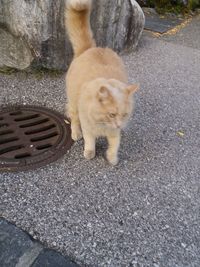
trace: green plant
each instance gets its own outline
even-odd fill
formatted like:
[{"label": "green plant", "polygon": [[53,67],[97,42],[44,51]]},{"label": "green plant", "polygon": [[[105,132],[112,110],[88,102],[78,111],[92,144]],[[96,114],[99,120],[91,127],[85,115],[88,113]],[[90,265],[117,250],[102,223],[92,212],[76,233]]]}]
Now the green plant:
[{"label": "green plant", "polygon": [[189,0],[188,7],[190,10],[195,10],[196,8],[200,8],[200,0]]},{"label": "green plant", "polygon": [[186,13],[190,10],[194,10],[199,7],[200,7],[200,0],[188,0],[188,5],[186,0],[147,0],[146,2],[149,7],[155,8],[158,13],[161,13],[172,12],[177,14],[182,13]]}]

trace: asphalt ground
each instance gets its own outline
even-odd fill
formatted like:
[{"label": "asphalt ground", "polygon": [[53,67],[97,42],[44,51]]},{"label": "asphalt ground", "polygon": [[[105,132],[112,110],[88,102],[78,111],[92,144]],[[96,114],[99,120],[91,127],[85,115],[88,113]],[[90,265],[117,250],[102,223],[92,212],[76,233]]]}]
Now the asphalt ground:
[{"label": "asphalt ground", "polygon": [[[16,174],[0,173],[0,216],[12,222],[46,245],[70,257],[82,266],[137,267],[200,267],[200,261],[200,75],[200,25],[199,18],[195,18],[189,25],[174,36],[168,36],[156,38],[144,33],[137,51],[123,55],[129,74],[130,82],[139,82],[141,87],[136,96],[136,110],[127,128],[123,133],[122,142],[120,150],[120,164],[116,167],[110,167],[104,157],[106,142],[101,139],[97,145],[97,157],[93,160],[88,162],[83,157],[83,141],[77,142],[64,157],[52,164],[34,171]],[[40,78],[33,75],[19,73],[8,76],[0,75],[0,105],[14,104],[18,103],[43,105],[63,112],[65,99],[64,90],[64,76],[54,77],[50,75]]]}]

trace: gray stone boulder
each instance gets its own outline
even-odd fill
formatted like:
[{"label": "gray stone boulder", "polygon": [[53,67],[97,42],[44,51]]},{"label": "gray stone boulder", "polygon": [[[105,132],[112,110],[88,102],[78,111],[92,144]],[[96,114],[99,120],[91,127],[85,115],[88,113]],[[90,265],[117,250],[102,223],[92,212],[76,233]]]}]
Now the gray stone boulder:
[{"label": "gray stone boulder", "polygon": [[[62,70],[66,69],[72,57],[72,49],[66,34],[64,24],[64,10],[66,0],[0,0],[0,68],[14,68],[22,70],[30,67],[43,68]],[[144,15],[141,8],[135,0],[94,0],[91,22],[95,37],[99,46],[108,46],[118,51],[128,48],[136,48],[144,26]]]}]

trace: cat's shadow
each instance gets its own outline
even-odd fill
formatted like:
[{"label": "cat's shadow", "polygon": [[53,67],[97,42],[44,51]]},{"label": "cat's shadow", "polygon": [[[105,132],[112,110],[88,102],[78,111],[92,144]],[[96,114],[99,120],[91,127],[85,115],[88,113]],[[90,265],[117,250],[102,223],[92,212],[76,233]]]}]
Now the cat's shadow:
[{"label": "cat's shadow", "polygon": [[96,141],[96,156],[99,157],[103,157],[105,158],[106,151],[108,147],[108,143],[106,138],[98,138]]}]

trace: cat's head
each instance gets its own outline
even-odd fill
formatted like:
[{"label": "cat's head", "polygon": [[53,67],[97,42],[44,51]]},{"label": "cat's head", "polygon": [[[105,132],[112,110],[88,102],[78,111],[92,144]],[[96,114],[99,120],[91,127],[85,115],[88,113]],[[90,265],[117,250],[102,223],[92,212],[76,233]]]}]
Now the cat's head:
[{"label": "cat's head", "polygon": [[112,79],[105,82],[98,84],[98,88],[95,92],[95,103],[93,103],[92,108],[90,113],[92,118],[96,124],[114,129],[120,129],[126,126],[126,124],[133,110],[133,94],[138,90],[139,86],[136,84],[129,86],[116,80]]}]

